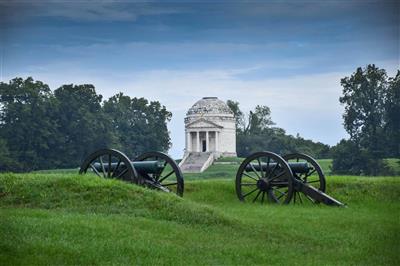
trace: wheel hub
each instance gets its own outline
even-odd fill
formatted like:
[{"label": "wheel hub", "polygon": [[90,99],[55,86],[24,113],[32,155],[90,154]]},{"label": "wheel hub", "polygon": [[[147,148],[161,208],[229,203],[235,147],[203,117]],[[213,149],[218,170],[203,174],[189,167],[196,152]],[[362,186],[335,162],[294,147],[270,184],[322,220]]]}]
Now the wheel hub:
[{"label": "wheel hub", "polygon": [[264,178],[261,178],[263,179],[259,179],[257,182],[257,186],[259,190],[260,189],[262,191],[268,191],[270,187],[270,183]]}]

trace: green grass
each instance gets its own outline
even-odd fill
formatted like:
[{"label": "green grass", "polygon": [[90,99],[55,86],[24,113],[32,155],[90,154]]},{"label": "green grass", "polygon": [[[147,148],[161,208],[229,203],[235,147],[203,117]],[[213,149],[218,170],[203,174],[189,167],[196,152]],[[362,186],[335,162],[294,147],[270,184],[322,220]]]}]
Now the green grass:
[{"label": "green grass", "polygon": [[225,162],[236,163],[240,164],[244,159],[245,158],[237,157],[221,157],[217,159],[216,162]]},{"label": "green grass", "polygon": [[201,175],[186,177],[184,198],[179,198],[174,195],[153,191],[115,180],[106,180],[95,177],[61,173],[0,174],[0,265],[32,265],[111,264],[222,265],[266,265],[396,265],[400,258],[399,237],[400,177],[373,177],[327,176],[327,190],[329,194],[348,204],[348,208],[340,208],[324,206],[282,206],[241,203],[236,198],[233,181],[237,165],[214,165]]}]

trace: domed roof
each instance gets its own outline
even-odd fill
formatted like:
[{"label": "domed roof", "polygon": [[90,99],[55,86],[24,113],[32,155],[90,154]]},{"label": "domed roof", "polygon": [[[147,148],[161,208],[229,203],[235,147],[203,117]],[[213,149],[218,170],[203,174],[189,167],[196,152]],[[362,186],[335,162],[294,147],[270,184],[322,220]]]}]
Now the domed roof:
[{"label": "domed roof", "polygon": [[232,111],[226,103],[216,97],[203,97],[202,99],[198,101],[188,110],[187,115],[208,114],[222,115],[226,115],[233,116],[233,112]]}]

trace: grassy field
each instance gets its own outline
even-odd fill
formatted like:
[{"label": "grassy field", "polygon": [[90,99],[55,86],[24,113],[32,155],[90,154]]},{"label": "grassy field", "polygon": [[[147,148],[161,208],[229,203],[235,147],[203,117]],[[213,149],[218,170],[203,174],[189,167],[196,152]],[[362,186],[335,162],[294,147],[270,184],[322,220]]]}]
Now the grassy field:
[{"label": "grassy field", "polygon": [[254,264],[283,265],[397,265],[400,258],[399,238],[400,234],[400,177],[373,177],[327,176],[327,193],[348,204],[347,209],[323,206],[279,206],[242,203],[237,200],[234,189],[234,177],[238,165],[216,164],[202,174],[186,175],[184,199],[174,195],[157,192],[114,180],[106,180],[95,177],[80,176],[69,171],[59,172],[40,172],[28,174],[0,174],[0,265],[22,265],[111,264],[222,265],[250,265]]}]

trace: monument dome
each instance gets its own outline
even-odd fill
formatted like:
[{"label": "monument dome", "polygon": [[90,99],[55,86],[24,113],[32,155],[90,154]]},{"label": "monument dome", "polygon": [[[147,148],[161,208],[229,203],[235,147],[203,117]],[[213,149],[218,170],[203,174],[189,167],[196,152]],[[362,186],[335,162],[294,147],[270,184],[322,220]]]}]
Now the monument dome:
[{"label": "monument dome", "polygon": [[227,104],[216,97],[204,97],[196,102],[188,111],[184,120],[185,124],[186,142],[185,153],[180,165],[184,172],[201,172],[207,168],[217,158],[221,156],[236,156],[236,127],[234,114]]},{"label": "monument dome", "polygon": [[206,114],[228,115],[233,116],[233,113],[227,104],[221,100],[220,100],[216,97],[203,97],[202,99],[198,101],[188,110],[187,115],[188,116],[201,114],[205,115]]}]

